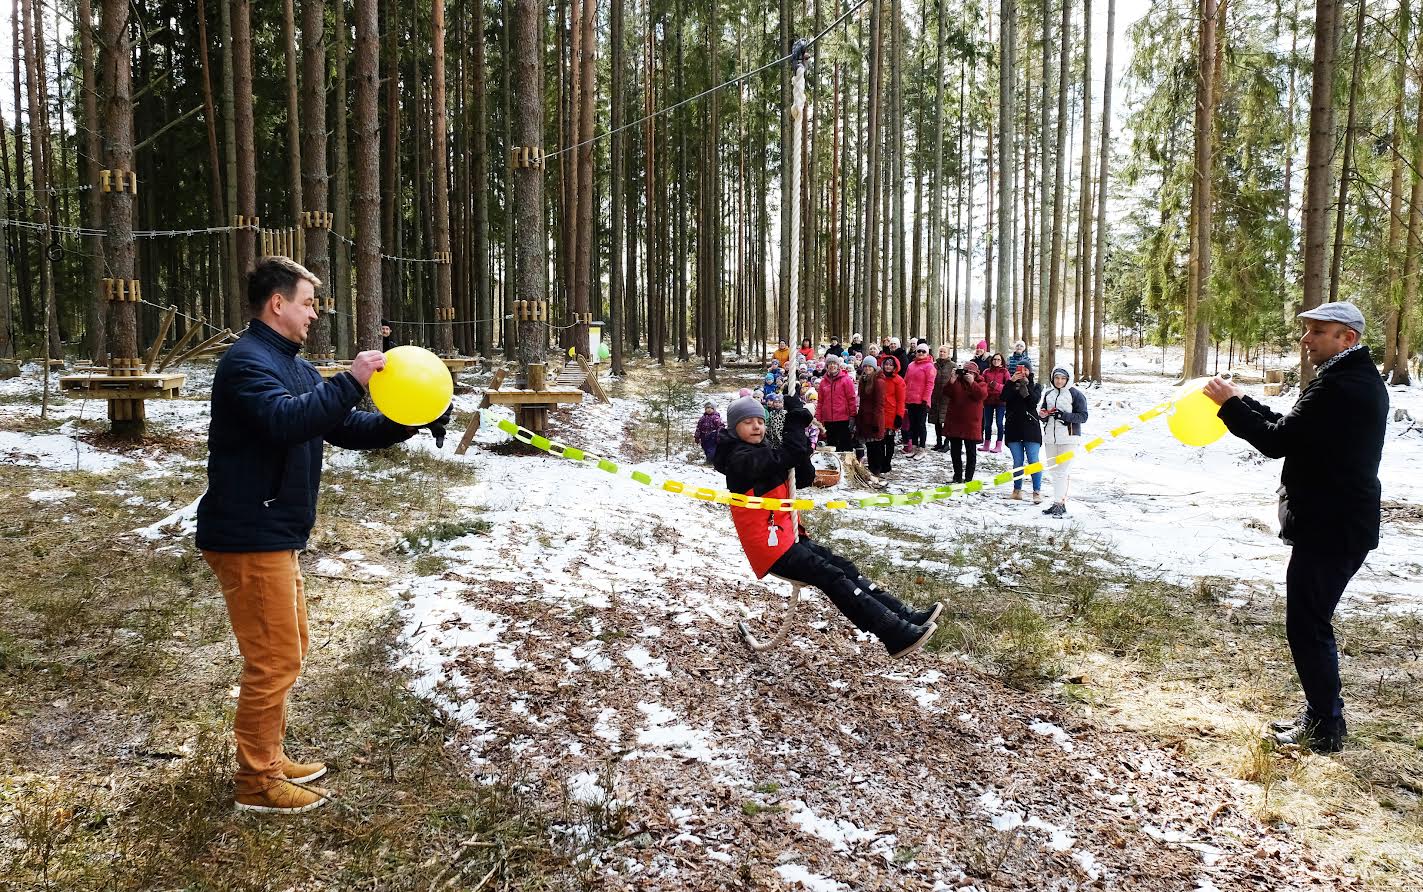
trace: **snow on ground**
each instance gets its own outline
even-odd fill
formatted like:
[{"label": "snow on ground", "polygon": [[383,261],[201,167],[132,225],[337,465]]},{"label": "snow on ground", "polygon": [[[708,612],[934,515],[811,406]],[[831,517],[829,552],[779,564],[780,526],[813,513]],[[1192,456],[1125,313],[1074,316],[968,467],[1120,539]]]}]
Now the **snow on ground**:
[{"label": "snow on ground", "polygon": [[[494,422],[509,414],[491,407],[468,455],[477,482],[442,493],[453,513],[488,524],[435,548],[446,567],[433,577],[390,576],[402,623],[401,662],[415,691],[439,704],[460,727],[457,739],[475,776],[491,781],[511,777],[552,809],[579,804],[563,837],[573,843],[602,834],[596,815],[625,814],[624,845],[589,850],[584,862],[612,888],[711,888],[745,884],[744,870],[771,888],[977,888],[964,871],[977,858],[999,858],[997,881],[1044,888],[1195,889],[1338,888],[1337,878],[1313,873],[1289,838],[1253,822],[1233,786],[1125,734],[1098,729],[1034,695],[1011,691],[948,657],[923,655],[896,665],[811,591],[784,647],[752,660],[738,642],[733,624],[744,617],[762,634],[778,625],[788,586],[752,579],[725,510],[552,456],[510,455]],[[1179,446],[1159,419],[1100,449],[1077,466],[1070,518],[1057,521],[994,490],[933,505],[840,513],[836,537],[868,537],[857,525],[871,515],[947,543],[958,525],[1002,524],[1032,542],[1062,529],[1103,538],[1138,572],[1184,580],[1211,574],[1263,587],[1281,584],[1286,550],[1273,533],[1277,467],[1231,437],[1203,451]],[[53,409],[67,425],[44,435],[0,430],[0,460],[54,469],[163,475],[190,462],[109,454],[78,439],[73,420],[96,418],[93,407],[60,399]],[[642,404],[617,398],[555,413],[552,436],[662,479],[719,488],[724,480],[699,461],[625,461],[622,442]],[[1423,605],[1414,527],[1391,521],[1345,607]],[[1090,390],[1090,433],[1102,433],[1171,395],[1149,354],[1128,351],[1104,388]],[[1386,500],[1418,504],[1423,488],[1407,468],[1421,434],[1407,422],[1390,422],[1382,475]],[[932,453],[912,462],[898,455],[891,490],[911,490],[948,480],[948,457]],[[150,402],[150,416],[171,429],[199,435],[207,427],[205,401]],[[190,534],[193,506],[163,506],[139,533],[175,543]],[[317,573],[390,573],[360,552],[318,556]],[[1396,390],[1395,405],[1423,418],[1423,389]],[[0,396],[32,395],[38,383],[33,376],[0,383]],[[0,418],[37,416],[37,404],[0,406]],[[1007,455],[982,455],[983,477],[1007,467]],[[329,450],[331,462],[359,469],[363,456]],[[478,395],[456,397],[459,418],[475,407]],[[980,574],[956,569],[957,584],[975,586]],[[950,563],[924,560],[924,573],[947,573]],[[62,498],[50,484],[31,498]],[[429,437],[401,448],[431,451]]]},{"label": "snow on ground", "polygon": [[[495,423],[507,413],[489,408],[470,454],[478,482],[444,493],[457,509],[489,525],[436,548],[449,567],[439,578],[396,582],[414,682],[465,722],[461,743],[478,775],[492,779],[517,770],[532,785],[578,799],[614,798],[628,813],[627,836],[651,841],[591,857],[610,888],[716,886],[737,882],[743,863],[774,888],[969,888],[964,851],[1005,848],[1004,877],[1061,877],[1060,887],[1157,888],[1144,875],[1248,889],[1260,838],[1292,864],[1291,845],[1248,821],[1232,787],[1130,739],[1082,725],[1038,698],[1009,691],[948,659],[928,657],[892,666],[877,643],[855,631],[813,592],[783,649],[752,660],[738,642],[733,623],[745,616],[757,631],[775,629],[788,587],[752,579],[724,509],[638,484],[626,475],[633,470],[695,486],[721,487],[723,479],[700,461],[627,461],[621,445],[639,403],[618,399],[554,414],[550,437],[619,462],[620,475],[545,455],[509,455]],[[1249,493],[1248,515],[1268,519],[1277,467],[1263,467],[1238,449],[1185,453],[1159,423],[1094,455],[1070,523],[1118,543],[1148,528],[1160,540],[1131,554],[1150,572],[1233,574],[1248,559],[1261,581],[1282,574],[1284,550],[1261,531],[1230,528],[1270,559],[1228,548],[1208,562],[1181,532],[1189,514],[1199,539],[1228,518],[1240,526],[1221,493]],[[892,512],[896,523],[940,539],[958,523],[1017,524],[1030,538],[1064,526],[996,493]],[[1097,430],[1158,403],[1171,390],[1167,382],[1150,379],[1121,388],[1122,407],[1098,407]],[[946,481],[946,456],[896,463],[895,491]],[[840,514],[838,536],[875,539],[854,525],[869,511]],[[1113,524],[1113,499],[1136,512],[1125,525]],[[1118,463],[1134,467],[1126,483],[1114,483],[1108,468]],[[1309,888],[1308,872],[1292,872],[1288,885]],[[951,565],[924,560],[926,574]]]}]

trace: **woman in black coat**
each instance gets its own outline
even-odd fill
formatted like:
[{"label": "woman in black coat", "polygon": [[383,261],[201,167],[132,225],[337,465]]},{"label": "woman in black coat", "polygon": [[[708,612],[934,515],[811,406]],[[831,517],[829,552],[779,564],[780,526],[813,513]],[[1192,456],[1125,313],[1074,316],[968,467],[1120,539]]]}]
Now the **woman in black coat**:
[{"label": "woman in black coat", "polygon": [[[1042,386],[1035,381],[1030,364],[1025,359],[1019,363],[1001,394],[1005,404],[1004,438],[1012,456],[1014,473],[1020,475],[1015,478],[1011,499],[1021,500],[1023,480],[1020,470],[1025,466],[1039,461],[1042,438],[1042,427],[1036,411],[1037,405],[1042,396]],[[1041,502],[1042,472],[1032,473],[1034,505]]]}]

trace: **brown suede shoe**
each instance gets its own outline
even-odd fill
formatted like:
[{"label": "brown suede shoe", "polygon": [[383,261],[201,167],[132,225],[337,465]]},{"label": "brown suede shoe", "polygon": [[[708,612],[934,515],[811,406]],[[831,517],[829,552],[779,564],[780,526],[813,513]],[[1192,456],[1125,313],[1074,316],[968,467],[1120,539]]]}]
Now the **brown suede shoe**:
[{"label": "brown suede shoe", "polygon": [[318,779],[325,775],[327,771],[326,765],[320,762],[304,763],[297,763],[284,757],[280,767],[283,775],[288,781],[301,784],[309,783]]},{"label": "brown suede shoe", "polygon": [[283,814],[296,814],[312,810],[322,806],[329,802],[327,791],[317,787],[304,787],[285,780],[281,780],[261,792],[248,794],[238,794],[235,798],[235,806],[238,810],[262,813]]}]

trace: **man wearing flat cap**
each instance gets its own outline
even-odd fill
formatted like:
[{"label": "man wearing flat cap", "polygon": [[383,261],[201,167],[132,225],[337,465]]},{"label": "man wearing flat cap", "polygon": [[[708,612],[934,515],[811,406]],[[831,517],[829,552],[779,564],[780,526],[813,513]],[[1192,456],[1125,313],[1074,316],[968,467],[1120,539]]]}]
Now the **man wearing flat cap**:
[{"label": "man wearing flat cap", "polygon": [[1333,614],[1347,584],[1379,542],[1381,489],[1378,474],[1386,423],[1389,395],[1362,339],[1365,327],[1362,313],[1352,303],[1336,301],[1298,314],[1305,327],[1300,342],[1317,373],[1288,414],[1282,416],[1246,395],[1242,388],[1218,377],[1207,383],[1204,393],[1220,406],[1218,415],[1233,434],[1249,442],[1267,457],[1284,459],[1279,496],[1280,537],[1293,548],[1286,573],[1286,636],[1307,703],[1297,720],[1271,723],[1272,736],[1276,743],[1305,745],[1317,753],[1339,751],[1346,735],[1337,649],[1332,624]]}]

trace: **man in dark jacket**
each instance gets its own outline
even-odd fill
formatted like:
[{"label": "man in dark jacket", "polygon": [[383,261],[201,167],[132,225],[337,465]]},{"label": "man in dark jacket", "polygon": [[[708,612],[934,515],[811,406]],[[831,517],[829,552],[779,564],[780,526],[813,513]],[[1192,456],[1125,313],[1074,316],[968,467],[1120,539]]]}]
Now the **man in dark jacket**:
[{"label": "man in dark jacket", "polygon": [[[855,564],[809,539],[801,528],[797,511],[731,506],[731,512],[739,540],[758,579],[769,574],[819,588],[858,629],[875,634],[893,657],[905,656],[919,649],[934,633],[941,603],[926,610],[914,610],[861,575]],[[728,489],[738,495],[790,499],[789,475],[795,473],[797,485],[807,485],[815,474],[809,463],[812,450],[805,432],[813,417],[797,397],[786,397],[785,431],[779,446],[766,443],[762,406],[749,396],[735,401],[728,408],[727,427],[720,432],[714,461],[716,469],[726,475]]]},{"label": "man in dark jacket", "polygon": [[[373,413],[354,411],[374,373],[385,367],[382,352],[359,352],[349,369],[324,382],[313,366],[297,355],[317,314],[314,289],[321,282],[306,269],[285,257],[268,257],[248,276],[248,298],[253,318],[245,332],[219,362],[212,388],[207,491],[198,505],[196,543],[219,580],[244,663],[234,725],[237,758],[236,805],[241,810],[295,814],[326,803],[325,791],[304,785],[326,773],[322,763],[295,763],[283,751],[287,693],[297,678],[308,646],[305,599],[297,560],[314,524],[325,442],[352,449],[382,448],[404,441],[416,431]],[[449,413],[429,426],[441,434]]]},{"label": "man in dark jacket", "polygon": [[1293,548],[1286,573],[1287,604],[1286,633],[1306,701],[1305,711],[1295,721],[1273,723],[1274,738],[1280,744],[1307,744],[1317,752],[1337,752],[1347,734],[1332,617],[1345,588],[1379,540],[1381,486],[1378,478],[1389,397],[1362,339],[1365,318],[1351,302],[1328,303],[1299,315],[1306,322],[1301,344],[1318,373],[1288,414],[1282,416],[1247,396],[1240,387],[1216,377],[1205,386],[1204,393],[1221,407],[1218,415],[1232,433],[1248,441],[1269,458],[1284,458],[1279,495],[1280,537]]}]

